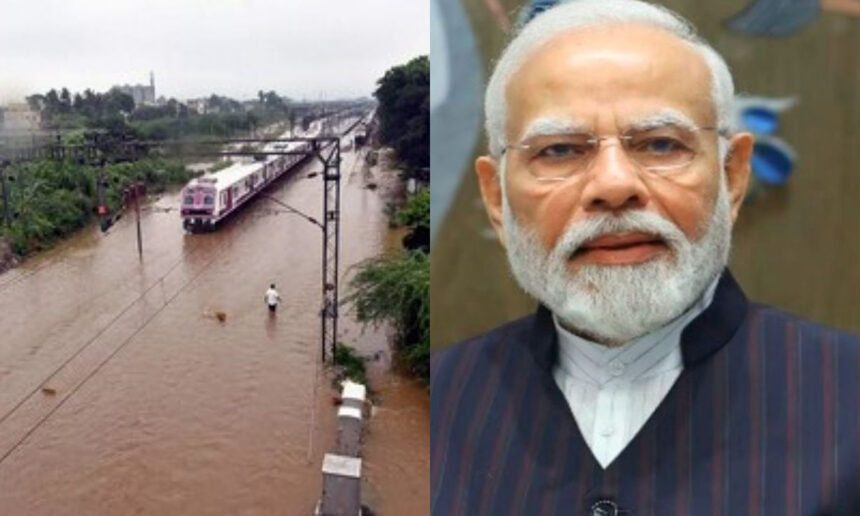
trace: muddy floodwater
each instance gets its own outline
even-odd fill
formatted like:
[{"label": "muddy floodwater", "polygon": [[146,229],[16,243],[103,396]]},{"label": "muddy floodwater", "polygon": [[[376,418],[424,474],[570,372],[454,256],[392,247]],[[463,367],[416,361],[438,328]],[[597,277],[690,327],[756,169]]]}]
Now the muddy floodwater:
[{"label": "muddy floodwater", "polygon": [[[335,417],[329,377],[320,365],[321,229],[263,199],[257,199],[213,233],[190,235],[181,230],[178,193],[172,192],[153,200],[142,210],[143,260],[138,259],[134,217],[124,216],[106,235],[91,227],[0,276],[0,515],[82,514],[310,514],[320,494],[322,456],[335,442]],[[346,314],[341,320],[342,341],[382,358],[370,365],[379,400],[368,428],[364,483],[368,501],[379,514],[428,514],[429,399],[425,387],[389,371],[385,329],[365,332]],[[391,240],[384,208],[384,191],[367,189],[354,153],[346,151],[342,165],[341,292],[345,290],[350,265],[380,252]],[[321,166],[313,161],[269,189],[269,194],[317,218],[322,210],[322,179],[306,177]],[[268,316],[262,293],[274,281],[283,299],[275,317]],[[226,321],[218,321],[215,312],[226,313]]]}]

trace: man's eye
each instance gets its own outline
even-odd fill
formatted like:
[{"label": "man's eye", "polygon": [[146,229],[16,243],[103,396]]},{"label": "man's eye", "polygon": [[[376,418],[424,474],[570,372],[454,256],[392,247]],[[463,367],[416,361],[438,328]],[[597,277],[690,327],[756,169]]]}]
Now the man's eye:
[{"label": "man's eye", "polygon": [[547,145],[538,152],[537,157],[557,159],[562,158],[573,158],[580,157],[586,154],[588,150],[587,145],[579,145],[567,143],[559,143],[557,144]]},{"label": "man's eye", "polygon": [[680,142],[674,139],[665,137],[655,137],[646,139],[634,145],[634,149],[639,152],[641,152],[658,155],[667,154],[685,150],[685,146]]}]

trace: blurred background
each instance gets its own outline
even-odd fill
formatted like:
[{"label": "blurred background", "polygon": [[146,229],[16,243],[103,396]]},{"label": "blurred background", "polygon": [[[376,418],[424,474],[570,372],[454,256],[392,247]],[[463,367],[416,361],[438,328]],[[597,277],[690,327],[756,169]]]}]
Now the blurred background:
[{"label": "blurred background", "polygon": [[[735,123],[756,134],[758,142],[753,160],[754,182],[735,229],[730,268],[750,298],[838,328],[860,333],[860,58],[860,0],[668,0],[662,4],[686,17],[729,63],[740,95]],[[473,159],[487,151],[483,128],[483,89],[491,67],[517,22],[555,2],[543,0],[431,0],[431,213],[432,257],[431,322],[432,350],[437,350],[532,311],[536,304],[518,288],[508,271],[506,260],[485,215],[472,168]]]}]

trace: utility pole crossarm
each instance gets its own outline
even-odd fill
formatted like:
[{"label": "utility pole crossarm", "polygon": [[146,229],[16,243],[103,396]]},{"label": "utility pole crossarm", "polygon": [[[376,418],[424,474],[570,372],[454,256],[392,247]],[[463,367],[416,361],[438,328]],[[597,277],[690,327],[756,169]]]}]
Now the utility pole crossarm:
[{"label": "utility pole crossarm", "polygon": [[309,222],[315,225],[324,231],[325,229],[323,225],[319,221],[312,217],[291,206],[272,196],[265,194],[257,194],[261,197],[271,201],[281,206],[290,212],[303,218]]}]

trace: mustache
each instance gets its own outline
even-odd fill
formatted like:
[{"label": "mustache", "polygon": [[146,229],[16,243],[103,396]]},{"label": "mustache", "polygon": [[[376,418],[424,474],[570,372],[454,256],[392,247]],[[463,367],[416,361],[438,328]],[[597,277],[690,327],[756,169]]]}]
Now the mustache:
[{"label": "mustache", "polygon": [[552,252],[553,257],[566,260],[581,250],[582,246],[592,240],[613,234],[634,232],[652,234],[665,242],[674,252],[690,242],[686,236],[675,224],[653,212],[638,210],[624,212],[618,215],[603,213],[591,216],[587,219],[568,227],[562,237],[557,243]]}]

